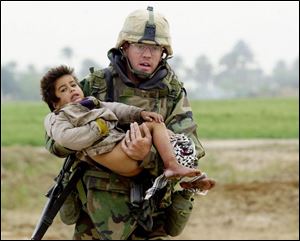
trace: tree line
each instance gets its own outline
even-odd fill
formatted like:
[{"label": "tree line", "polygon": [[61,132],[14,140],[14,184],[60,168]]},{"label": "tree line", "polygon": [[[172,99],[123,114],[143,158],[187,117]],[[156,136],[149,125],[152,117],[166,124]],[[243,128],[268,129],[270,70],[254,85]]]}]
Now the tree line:
[{"label": "tree line", "polygon": [[[266,75],[263,70],[254,60],[254,55],[249,46],[242,39],[234,45],[232,49],[219,60],[218,68],[214,67],[206,55],[199,56],[194,62],[193,66],[186,66],[181,56],[175,56],[168,61],[174,69],[179,78],[184,84],[190,99],[210,99],[252,97],[291,96],[299,96],[299,56],[289,67],[284,60],[278,60],[275,64],[271,74]],[[50,68],[46,66],[41,72],[33,65],[29,65],[25,71],[17,71],[17,62],[11,62],[1,66],[1,100],[40,100],[39,81],[43,74]],[[87,74],[90,67],[102,67],[97,61],[90,59],[84,59],[81,63],[81,68],[76,74],[81,79]],[[61,51],[65,59],[71,61],[73,56],[74,52],[70,47],[65,47]]]}]

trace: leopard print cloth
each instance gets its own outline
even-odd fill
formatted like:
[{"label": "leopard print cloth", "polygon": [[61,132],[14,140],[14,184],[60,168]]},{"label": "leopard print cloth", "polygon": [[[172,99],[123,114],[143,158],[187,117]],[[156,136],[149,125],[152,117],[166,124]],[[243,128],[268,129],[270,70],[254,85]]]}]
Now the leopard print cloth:
[{"label": "leopard print cloth", "polygon": [[[174,134],[170,136],[170,141],[173,147],[178,163],[186,167],[193,168],[197,168],[198,164],[198,159],[197,161],[195,146],[192,140],[187,137],[186,135],[182,134]],[[169,180],[166,178],[164,174],[162,174],[156,178],[151,188],[148,189],[144,198],[146,200],[151,198],[155,193],[157,191],[161,189],[166,186]],[[187,177],[181,180],[187,181],[196,180],[195,178],[189,178]],[[198,178],[203,178],[202,175],[197,177]],[[195,192],[198,190],[191,190],[189,191]]]}]

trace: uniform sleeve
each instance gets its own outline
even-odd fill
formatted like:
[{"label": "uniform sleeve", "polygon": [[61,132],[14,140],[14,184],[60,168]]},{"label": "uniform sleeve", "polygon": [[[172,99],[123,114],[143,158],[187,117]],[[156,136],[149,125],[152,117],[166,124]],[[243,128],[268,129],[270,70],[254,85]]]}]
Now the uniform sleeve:
[{"label": "uniform sleeve", "polygon": [[141,122],[141,112],[144,110],[141,108],[117,102],[101,102],[100,106],[103,107],[105,107],[111,110],[117,117],[120,124],[127,124],[135,121],[137,122]]},{"label": "uniform sleeve", "polygon": [[197,132],[197,124],[194,122],[193,117],[192,109],[184,91],[182,90],[176,102],[172,112],[166,120],[165,122],[168,128],[174,132],[177,133],[183,133],[190,137],[193,141],[195,144],[198,159],[204,156],[205,152],[203,147],[198,137]]}]

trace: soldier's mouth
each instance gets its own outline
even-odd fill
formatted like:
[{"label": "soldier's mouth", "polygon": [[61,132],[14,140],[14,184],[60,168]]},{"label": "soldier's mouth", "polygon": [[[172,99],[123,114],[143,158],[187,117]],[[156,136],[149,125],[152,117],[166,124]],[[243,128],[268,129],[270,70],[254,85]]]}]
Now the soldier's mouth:
[{"label": "soldier's mouth", "polygon": [[140,63],[139,66],[140,67],[142,71],[147,71],[151,70],[151,65],[148,63],[142,62],[144,63]]}]

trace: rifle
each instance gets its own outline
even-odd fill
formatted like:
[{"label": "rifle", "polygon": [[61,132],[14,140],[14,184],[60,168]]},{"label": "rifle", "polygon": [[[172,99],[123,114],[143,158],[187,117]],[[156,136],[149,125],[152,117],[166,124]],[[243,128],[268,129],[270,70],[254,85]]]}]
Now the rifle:
[{"label": "rifle", "polygon": [[75,154],[70,154],[65,160],[61,170],[57,177],[53,179],[57,182],[49,189],[45,196],[49,199],[48,200],[45,205],[40,218],[38,222],[32,235],[31,240],[41,240],[50,225],[52,224],[53,220],[57,214],[67,197],[75,187],[80,178],[82,177],[88,165],[87,163],[83,161],[79,162],[69,181],[64,188],[63,181],[65,174],[69,173],[72,166],[75,160]]}]

